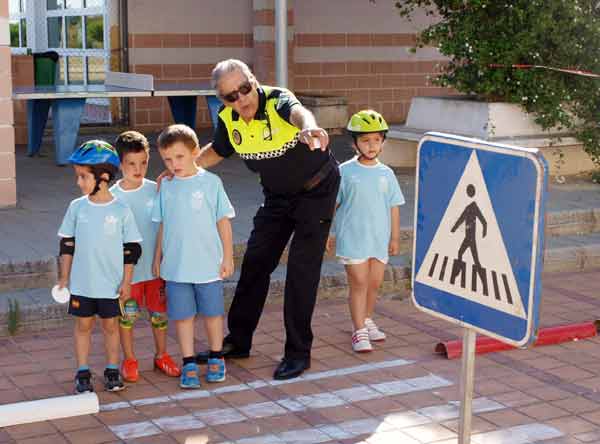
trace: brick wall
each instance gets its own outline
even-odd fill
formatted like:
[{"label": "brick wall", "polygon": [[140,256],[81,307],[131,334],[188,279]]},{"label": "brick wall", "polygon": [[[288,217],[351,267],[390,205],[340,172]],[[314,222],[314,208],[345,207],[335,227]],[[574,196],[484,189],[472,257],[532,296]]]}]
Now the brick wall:
[{"label": "brick wall", "polygon": [[[431,85],[428,79],[445,60],[432,48],[426,48],[414,54],[409,51],[414,43],[417,30],[430,22],[430,18],[417,16],[411,24],[397,16],[392,4],[372,3],[361,0],[304,0],[300,2],[288,2],[288,49],[289,87],[297,93],[347,96],[350,112],[369,107],[381,111],[390,122],[399,123],[406,119],[412,97],[422,95],[447,95],[449,91]],[[265,84],[273,84],[275,80],[274,0],[246,0],[235,4],[241,7],[228,9],[229,16],[214,15],[207,19],[199,18],[193,32],[174,32],[159,21],[155,25],[137,18],[129,39],[132,50],[132,71],[152,74],[160,81],[209,80],[210,72],[215,63],[225,58],[234,57],[244,60],[252,67],[258,79]],[[172,121],[167,100],[154,98],[132,100],[132,124],[140,129],[157,130]],[[208,127],[210,122],[204,101],[199,99],[197,127]],[[228,21],[237,24],[240,33],[205,32],[209,30],[231,30],[237,27],[228,25]],[[172,22],[178,18],[176,12],[170,12],[166,22]],[[190,0],[172,0],[179,5]],[[181,27],[189,26],[184,18]],[[247,21],[240,14],[248,14]]]},{"label": "brick wall", "polygon": [[[25,55],[13,55],[11,59],[12,84],[16,87],[21,86],[32,86],[34,83],[34,78],[33,57]],[[13,101],[15,139],[17,144],[27,144],[27,128],[26,101]]]},{"label": "brick wall", "polygon": [[297,61],[294,68],[294,87],[296,92],[343,96],[347,97],[350,114],[365,108],[373,108],[381,112],[389,122],[403,122],[406,118],[412,96],[447,95],[448,90],[431,85],[429,78],[439,70],[438,66],[443,61],[427,60],[359,60],[360,54],[372,49],[396,46],[409,46],[414,42],[415,34],[296,34],[296,48],[298,52],[307,48],[334,53],[343,47],[351,53],[354,48],[357,60],[325,61],[315,57],[318,61]]},{"label": "brick wall", "polygon": [[[252,34],[210,34],[182,33],[180,34],[130,34],[129,43],[133,51],[137,49],[150,49],[165,53],[174,53],[179,49],[198,50],[231,49],[252,48]],[[132,72],[153,75],[157,83],[164,82],[172,82],[209,81],[214,63],[191,63],[195,61],[190,59],[189,63],[143,63],[133,64],[130,68]],[[167,98],[139,98],[132,100],[131,115],[131,125],[142,131],[157,130],[172,122],[172,118]],[[197,127],[209,127],[211,123],[206,104],[203,99],[199,97]],[[170,56],[164,58],[169,61]]]},{"label": "brick wall", "polygon": [[8,27],[8,0],[0,0],[0,140],[3,140],[0,144],[0,207],[8,207],[16,205],[16,181],[15,158],[15,147],[13,123],[11,68],[11,56]]}]

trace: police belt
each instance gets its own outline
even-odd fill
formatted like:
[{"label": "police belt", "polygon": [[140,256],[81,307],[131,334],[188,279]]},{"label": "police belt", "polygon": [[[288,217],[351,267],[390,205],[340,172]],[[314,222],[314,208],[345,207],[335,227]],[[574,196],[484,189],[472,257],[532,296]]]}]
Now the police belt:
[{"label": "police belt", "polygon": [[330,155],[328,160],[325,163],[314,176],[307,180],[303,186],[303,191],[309,191],[313,189],[323,181],[338,165],[336,160]]}]

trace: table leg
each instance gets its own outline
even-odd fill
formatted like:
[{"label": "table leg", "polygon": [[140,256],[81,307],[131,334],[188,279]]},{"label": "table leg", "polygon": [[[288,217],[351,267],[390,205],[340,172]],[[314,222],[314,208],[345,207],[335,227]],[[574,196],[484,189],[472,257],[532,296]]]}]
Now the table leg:
[{"label": "table leg", "polygon": [[214,95],[205,96],[212,124],[216,130],[218,119],[218,114],[219,110],[223,103]]},{"label": "table leg", "polygon": [[197,96],[170,96],[168,99],[172,115],[175,123],[179,123],[184,124],[195,130],[197,110]]},{"label": "table leg", "polygon": [[33,156],[39,152],[41,147],[44,130],[48,119],[48,112],[53,100],[47,99],[31,99],[27,101],[28,140],[27,155],[29,156]]},{"label": "table leg", "polygon": [[56,163],[59,165],[64,165],[68,163],[68,159],[76,147],[81,118],[83,114],[85,105],[85,98],[72,98],[70,99],[59,99],[55,100],[52,106],[56,157]]}]

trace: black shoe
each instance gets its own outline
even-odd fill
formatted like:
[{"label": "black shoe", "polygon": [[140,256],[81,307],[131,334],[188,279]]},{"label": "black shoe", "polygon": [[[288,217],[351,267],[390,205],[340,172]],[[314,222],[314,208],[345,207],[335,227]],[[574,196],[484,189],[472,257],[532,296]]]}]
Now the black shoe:
[{"label": "black shoe", "polygon": [[91,372],[88,370],[81,370],[77,372],[75,379],[76,385],[76,393],[94,392],[93,386],[91,382]]},{"label": "black shoe", "polygon": [[[222,354],[224,359],[236,359],[249,358],[250,354],[249,350],[242,350],[237,348],[232,344],[228,342],[223,342]],[[196,356],[196,363],[201,364],[207,363],[209,355],[209,350],[200,352]]]},{"label": "black shoe", "polygon": [[118,369],[107,368],[104,372],[104,382],[105,390],[113,392],[120,391],[124,389],[125,387]]},{"label": "black shoe", "polygon": [[291,379],[300,376],[305,370],[310,368],[310,358],[296,359],[286,358],[284,357],[276,369],[273,376],[275,380],[282,380]]}]

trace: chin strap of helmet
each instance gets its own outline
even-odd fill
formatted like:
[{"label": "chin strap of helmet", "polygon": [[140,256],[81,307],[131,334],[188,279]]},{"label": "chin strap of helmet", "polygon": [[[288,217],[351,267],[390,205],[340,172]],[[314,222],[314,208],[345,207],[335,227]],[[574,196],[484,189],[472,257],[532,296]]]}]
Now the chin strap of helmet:
[{"label": "chin strap of helmet", "polygon": [[[95,186],[93,190],[90,194],[90,197],[94,195],[99,191],[101,182],[105,182],[108,184],[110,181],[110,175],[108,172],[104,171],[101,172],[93,171],[93,173],[95,181]],[[104,177],[105,173],[109,175],[109,180]]]}]

